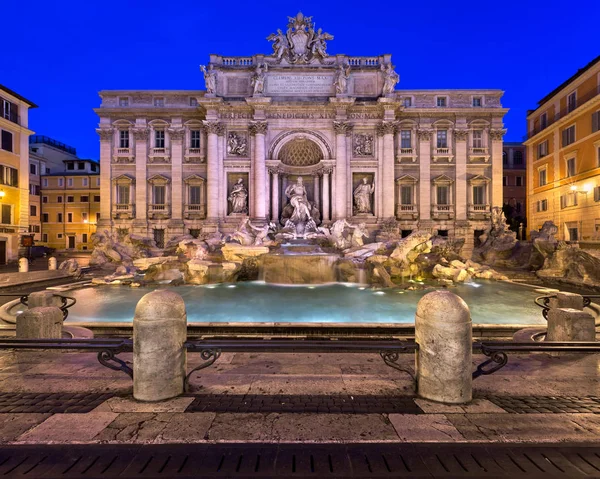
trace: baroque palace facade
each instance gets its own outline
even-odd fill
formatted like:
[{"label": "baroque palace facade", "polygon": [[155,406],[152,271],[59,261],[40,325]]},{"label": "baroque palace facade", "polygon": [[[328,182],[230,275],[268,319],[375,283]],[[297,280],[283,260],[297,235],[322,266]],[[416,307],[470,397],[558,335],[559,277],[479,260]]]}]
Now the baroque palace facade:
[{"label": "baroque palace facade", "polygon": [[[491,207],[503,205],[502,182],[503,109],[500,90],[395,90],[399,79],[389,55],[362,57],[327,54],[326,46],[332,35],[314,30],[311,17],[290,17],[286,32],[279,30],[267,39],[273,43],[273,54],[238,57],[211,55],[209,65],[203,68],[206,91],[100,91],[101,106],[95,110],[99,116],[101,197],[99,228],[152,236],[159,246],[177,235],[232,231],[248,216],[255,224],[270,221],[284,227],[293,212],[305,210],[319,226],[340,219],[365,224],[371,231],[393,217],[404,234],[421,227],[441,234],[465,238],[468,246],[476,235],[489,226]],[[292,192],[301,181],[304,200]]]}]

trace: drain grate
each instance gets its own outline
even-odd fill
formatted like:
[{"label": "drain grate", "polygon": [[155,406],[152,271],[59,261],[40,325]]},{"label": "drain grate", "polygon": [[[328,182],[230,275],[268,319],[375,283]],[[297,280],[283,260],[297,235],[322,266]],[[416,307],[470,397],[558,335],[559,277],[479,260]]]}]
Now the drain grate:
[{"label": "drain grate", "polygon": [[490,396],[485,398],[510,413],[600,413],[600,398],[593,396],[580,397],[570,396],[561,396],[557,397],[551,396]]},{"label": "drain grate", "polygon": [[151,478],[233,477],[238,478],[310,477],[323,478],[358,477],[457,478],[461,477],[484,478],[512,477],[535,478],[560,477],[572,479],[587,477],[600,477],[600,447],[583,445],[545,446],[457,444],[281,444],[182,444],[178,445],[128,445],[8,446],[0,448],[0,476],[7,478],[27,477],[43,479],[66,478]]},{"label": "drain grate", "polygon": [[108,393],[104,394],[92,393],[0,393],[0,413],[87,413],[115,395]]}]

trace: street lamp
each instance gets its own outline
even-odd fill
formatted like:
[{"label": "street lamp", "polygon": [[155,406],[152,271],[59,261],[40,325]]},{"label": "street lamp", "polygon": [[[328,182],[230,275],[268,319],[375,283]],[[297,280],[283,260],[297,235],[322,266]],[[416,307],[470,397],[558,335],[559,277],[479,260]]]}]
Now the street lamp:
[{"label": "street lamp", "polygon": [[3,189],[0,189],[0,201],[2,200],[5,195],[5,193]]}]

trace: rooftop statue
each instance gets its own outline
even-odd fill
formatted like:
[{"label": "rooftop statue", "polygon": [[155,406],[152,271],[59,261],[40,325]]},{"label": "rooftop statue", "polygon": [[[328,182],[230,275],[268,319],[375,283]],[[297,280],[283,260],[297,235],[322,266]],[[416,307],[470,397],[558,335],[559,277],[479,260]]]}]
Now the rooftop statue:
[{"label": "rooftop statue", "polygon": [[381,66],[381,69],[384,73],[384,82],[382,94],[385,95],[393,93],[396,85],[399,81],[399,75],[395,71],[394,67],[390,62],[386,66],[384,65]]},{"label": "rooftop statue", "polygon": [[285,34],[279,29],[268,37],[267,40],[273,42],[273,56],[278,64],[285,58],[289,63],[296,64],[303,64],[308,63],[316,58],[321,61],[328,56],[326,49],[326,41],[333,40],[334,37],[320,28],[316,32],[311,17],[306,17],[300,12],[294,17],[288,17],[288,21],[287,30]]},{"label": "rooftop statue", "polygon": [[205,81],[206,89],[208,94],[216,94],[216,73],[212,64],[209,64],[208,69],[204,65],[200,65],[200,68],[203,73]]}]

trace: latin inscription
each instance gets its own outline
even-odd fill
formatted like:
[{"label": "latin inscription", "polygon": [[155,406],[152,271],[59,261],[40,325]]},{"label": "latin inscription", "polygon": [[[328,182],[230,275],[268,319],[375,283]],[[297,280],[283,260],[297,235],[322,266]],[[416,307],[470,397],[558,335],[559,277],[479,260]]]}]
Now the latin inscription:
[{"label": "latin inscription", "polygon": [[297,95],[329,95],[333,94],[333,77],[322,75],[281,75],[277,74],[267,76],[267,94],[274,95],[290,96]]}]

